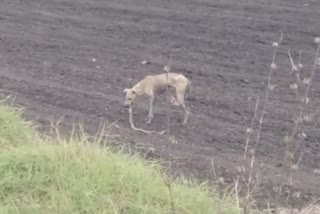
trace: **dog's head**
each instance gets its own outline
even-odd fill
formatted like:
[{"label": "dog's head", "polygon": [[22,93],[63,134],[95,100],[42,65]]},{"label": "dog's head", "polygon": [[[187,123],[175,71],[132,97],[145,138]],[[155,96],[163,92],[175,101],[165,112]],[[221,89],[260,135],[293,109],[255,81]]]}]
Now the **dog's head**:
[{"label": "dog's head", "polygon": [[125,107],[129,107],[133,105],[137,95],[135,91],[132,89],[124,89],[124,93],[126,93],[124,105]]}]

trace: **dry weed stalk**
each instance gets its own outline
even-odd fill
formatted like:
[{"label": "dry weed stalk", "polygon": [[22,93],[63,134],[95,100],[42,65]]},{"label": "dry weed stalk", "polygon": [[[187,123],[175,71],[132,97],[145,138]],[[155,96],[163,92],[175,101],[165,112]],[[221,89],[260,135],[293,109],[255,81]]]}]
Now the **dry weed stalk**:
[{"label": "dry weed stalk", "polygon": [[301,210],[300,210],[299,214],[316,214],[320,213],[320,199],[318,199],[312,202],[307,206]]},{"label": "dry weed stalk", "polygon": [[165,185],[167,186],[169,193],[171,208],[172,214],[176,214],[175,204],[173,198],[172,183],[171,179],[167,177],[166,177],[165,181]]},{"label": "dry weed stalk", "polygon": [[62,138],[61,139],[59,128],[62,123],[64,120],[66,114],[63,114],[63,115],[59,117],[59,119],[55,122],[54,123],[53,118],[51,119],[50,124],[50,132],[49,130],[50,135],[54,136],[55,133],[55,136],[58,140],[58,142],[61,142]]},{"label": "dry weed stalk", "polygon": [[[268,77],[267,86],[265,90],[265,94],[263,99],[262,108],[259,120],[257,131],[256,140],[254,145],[250,151],[251,156],[249,170],[248,170],[248,175],[242,177],[244,182],[246,185],[246,194],[243,201],[244,205],[243,207],[244,213],[250,213],[249,208],[251,196],[254,192],[254,191],[257,186],[256,179],[254,179],[254,174],[253,170],[255,161],[256,153],[257,148],[260,142],[262,125],[266,111],[266,107],[267,105],[270,92],[274,89],[274,85],[271,84],[272,76],[274,72],[278,69],[276,62],[276,58],[278,51],[279,46],[280,46],[283,39],[283,33],[281,33],[279,41],[272,44],[274,48],[271,64],[270,64]],[[260,100],[259,96],[257,97],[254,111],[254,115],[252,119],[251,124],[249,128],[247,128],[247,137],[245,147],[244,159],[247,160],[247,155],[250,139],[253,132],[254,127],[254,123],[256,119]]]},{"label": "dry weed stalk", "polygon": [[253,119],[252,117],[251,123],[249,128],[247,128],[246,132],[247,136],[245,145],[244,158],[246,161],[247,157],[248,150],[250,139],[251,141],[251,135],[253,134],[254,124],[255,121],[257,116],[258,108],[260,99],[259,96],[257,96],[254,110]]},{"label": "dry weed stalk", "polygon": [[[304,124],[311,121],[314,116],[318,113],[319,109],[312,114],[307,116],[307,107],[310,102],[309,94],[312,83],[317,67],[317,63],[319,56],[320,44],[317,44],[317,48],[315,54],[312,71],[310,78],[305,78],[301,81],[300,72],[303,67],[301,63],[301,52],[299,55],[299,61],[298,68],[295,64],[289,50],[288,53],[292,68],[292,70],[297,72],[297,81],[302,82],[303,82],[306,88],[303,94],[300,99],[300,103],[297,114],[294,117],[294,122],[293,127],[289,135],[286,135],[284,138],[283,143],[285,147],[285,163],[290,169],[294,168],[298,168],[298,164],[301,158],[302,154],[298,154],[300,149],[300,144],[293,139],[298,135],[302,137],[306,136],[303,130]],[[298,159],[295,164],[294,159]],[[298,84],[301,85],[303,84]]]},{"label": "dry weed stalk", "polygon": [[260,141],[261,134],[261,130],[265,113],[266,112],[265,110],[268,100],[270,91],[272,91],[274,87],[271,83],[272,77],[272,75],[278,68],[277,64],[275,63],[276,57],[278,50],[279,46],[280,46],[283,39],[283,34],[282,32],[279,41],[273,43],[274,51],[271,64],[270,65],[268,79],[267,87],[265,93],[264,100],[263,102],[261,115],[259,120],[259,124],[256,141],[255,149],[256,149]]},{"label": "dry weed stalk", "polygon": [[[312,115],[307,115],[307,108],[310,101],[309,94],[311,86],[317,67],[317,61],[319,57],[320,43],[317,46],[311,74],[310,78],[303,78],[302,80],[301,73],[303,66],[301,63],[301,50],[299,53],[299,60],[297,65],[295,64],[291,54],[290,50],[288,50],[288,54],[291,65],[292,74],[295,74],[296,78],[296,83],[290,85],[290,89],[294,90],[298,99],[300,103],[297,112],[294,116],[294,121],[293,126],[291,132],[283,138],[282,145],[284,145],[284,160],[285,166],[287,170],[287,175],[285,178],[289,185],[293,185],[293,179],[291,176],[291,171],[299,169],[299,164],[304,153],[301,150],[301,146],[300,141],[295,140],[296,137],[301,137],[305,138],[306,136],[303,130],[304,124],[311,121],[315,114],[317,114],[318,110]],[[305,90],[300,97],[299,95],[299,89],[305,87]],[[278,196],[280,196],[282,187],[280,187]]]},{"label": "dry weed stalk", "polygon": [[15,94],[10,94],[5,97],[6,98],[1,99],[1,102],[6,103],[10,106],[13,106],[16,100],[17,94],[18,93],[13,93]]},{"label": "dry weed stalk", "polygon": [[293,75],[293,73],[296,77],[296,82],[292,84],[290,84],[290,89],[294,90],[295,93],[297,98],[299,98],[299,91],[298,89],[303,86],[304,81],[301,78],[301,72],[303,68],[303,65],[301,63],[301,57],[302,53],[303,52],[299,51],[299,57],[298,66],[296,66],[294,62],[289,48],[288,50],[288,55],[291,65],[291,69],[292,71],[290,75]]},{"label": "dry weed stalk", "polygon": [[[234,187],[236,199],[237,207],[240,207],[239,192],[239,177],[237,177],[237,178],[234,182]],[[240,214],[240,209],[238,209],[238,213]]]},{"label": "dry weed stalk", "polygon": [[[167,72],[166,73],[166,107],[167,125],[166,129],[168,140],[168,147],[169,155],[168,159],[169,163],[169,169],[171,170],[172,166],[172,162],[171,155],[172,157],[171,150],[171,143],[174,142],[175,139],[172,135],[171,137],[170,122],[170,115],[169,102],[170,102],[168,78],[169,78],[169,74],[171,70],[172,58],[172,54],[170,51],[170,56],[168,65],[167,65],[162,69]],[[169,195],[171,203],[171,209],[173,214],[175,214],[176,213],[174,199],[172,191],[172,183],[170,178],[167,178],[166,183],[167,188],[168,186]]]},{"label": "dry weed stalk", "polygon": [[169,137],[170,135],[170,113],[169,104],[170,100],[168,99],[170,99],[169,94],[169,87],[168,82],[169,74],[171,70],[172,58],[172,53],[170,53],[170,57],[168,65],[165,66],[163,70],[166,71],[166,84],[167,82],[166,87],[166,108],[167,124],[167,133]]}]

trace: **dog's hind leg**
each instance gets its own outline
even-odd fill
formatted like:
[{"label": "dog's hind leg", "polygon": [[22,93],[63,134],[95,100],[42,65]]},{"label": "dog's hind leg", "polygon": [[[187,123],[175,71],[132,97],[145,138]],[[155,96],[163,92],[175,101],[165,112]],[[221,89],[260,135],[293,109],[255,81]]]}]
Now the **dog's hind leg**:
[{"label": "dog's hind leg", "polygon": [[177,88],[176,93],[177,100],[184,109],[185,113],[184,119],[182,123],[183,125],[186,124],[190,113],[190,111],[188,107],[185,102],[185,97],[186,91],[187,90],[183,89],[178,90]]},{"label": "dog's hind leg", "polygon": [[152,122],[153,116],[154,118],[153,108],[155,101],[155,96],[153,95],[150,96],[149,105],[149,112],[148,117],[146,123],[149,124]]}]

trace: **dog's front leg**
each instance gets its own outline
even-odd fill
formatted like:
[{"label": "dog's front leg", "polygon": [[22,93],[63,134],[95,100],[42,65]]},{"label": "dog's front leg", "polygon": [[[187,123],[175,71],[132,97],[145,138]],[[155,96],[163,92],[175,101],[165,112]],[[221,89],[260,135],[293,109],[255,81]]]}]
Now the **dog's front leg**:
[{"label": "dog's front leg", "polygon": [[155,96],[153,95],[151,95],[150,98],[149,108],[149,112],[148,117],[146,122],[147,124],[151,123],[152,120],[154,116],[153,109],[154,104],[155,100]]}]

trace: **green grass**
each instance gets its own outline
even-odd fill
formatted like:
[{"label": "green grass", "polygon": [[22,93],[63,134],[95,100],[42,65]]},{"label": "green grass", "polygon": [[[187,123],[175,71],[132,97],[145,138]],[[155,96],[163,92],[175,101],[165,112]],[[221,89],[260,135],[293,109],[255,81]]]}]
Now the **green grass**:
[{"label": "green grass", "polygon": [[36,136],[34,131],[31,127],[31,123],[26,121],[22,120],[20,116],[20,111],[17,110],[12,107],[9,107],[0,103],[0,149],[4,147],[9,146],[30,142],[33,140],[35,140]]},{"label": "green grass", "polygon": [[[29,123],[23,121],[17,113],[9,107],[0,105],[0,137],[1,141],[0,154],[0,213],[42,214],[59,213],[68,214],[79,213],[98,214],[102,213],[111,214],[160,214],[173,213],[168,188],[165,182],[164,177],[158,164],[154,162],[148,162],[137,155],[129,155],[113,148],[96,143],[89,143],[89,138],[85,136],[73,137],[65,140],[39,137]],[[212,214],[216,213],[235,214],[239,211],[231,199],[220,200],[213,193],[208,191],[205,185],[195,184],[181,178],[180,181],[172,182],[172,194],[176,214]]]}]

